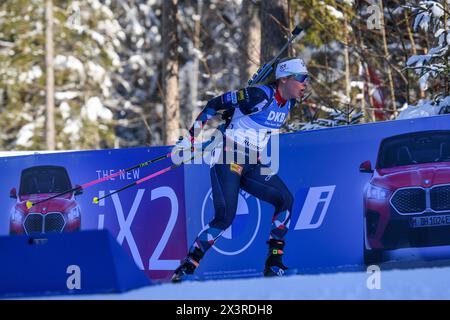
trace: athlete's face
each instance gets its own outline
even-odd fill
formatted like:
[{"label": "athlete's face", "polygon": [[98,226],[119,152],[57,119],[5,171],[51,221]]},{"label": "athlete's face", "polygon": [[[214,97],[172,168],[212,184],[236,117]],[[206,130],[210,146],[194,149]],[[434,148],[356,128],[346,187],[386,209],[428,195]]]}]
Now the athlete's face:
[{"label": "athlete's face", "polygon": [[298,99],[303,97],[307,88],[308,84],[308,78],[302,75],[297,76],[287,77],[281,81],[284,90],[281,91],[285,94],[283,94],[283,98],[288,99]]}]

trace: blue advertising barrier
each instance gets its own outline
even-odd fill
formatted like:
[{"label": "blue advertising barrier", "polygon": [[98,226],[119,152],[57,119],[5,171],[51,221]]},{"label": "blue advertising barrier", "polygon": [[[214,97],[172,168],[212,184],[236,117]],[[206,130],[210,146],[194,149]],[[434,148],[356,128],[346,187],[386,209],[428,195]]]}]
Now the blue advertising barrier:
[{"label": "blue advertising barrier", "polygon": [[[380,143],[384,138],[409,132],[450,129],[450,115],[424,118],[381,122],[300,132],[280,135],[280,166],[278,174],[295,197],[290,228],[286,238],[285,257],[285,264],[303,273],[315,273],[362,269],[364,240],[363,227],[363,194],[371,175],[359,171],[360,164],[368,159],[375,164]],[[241,191],[235,220],[231,226],[208,252],[197,271],[199,276],[206,278],[226,278],[261,275],[267,253],[267,243],[273,211],[273,207]],[[200,231],[213,218],[213,208],[208,165],[185,165],[185,181],[186,199],[188,245],[192,242]]]},{"label": "blue advertising barrier", "polygon": [[0,257],[2,261],[0,265],[0,296],[20,296],[54,294],[76,294],[121,292],[149,285],[151,281],[137,267],[133,260],[118,244],[105,229],[101,231],[88,231],[61,233],[52,233],[30,237],[21,235],[0,237]]},{"label": "blue advertising barrier", "polygon": [[[381,141],[385,138],[405,133],[435,130],[450,130],[450,116],[437,116],[425,118],[381,122],[280,135],[280,162],[278,174],[285,183],[295,198],[289,230],[286,238],[285,263],[303,273],[315,273],[345,270],[358,270],[363,267],[364,231],[364,215],[363,200],[366,187],[372,175],[360,172],[360,164],[367,160],[375,164]],[[214,214],[211,194],[209,164],[188,164],[100,201],[98,205],[92,204],[92,198],[101,196],[168,166],[173,163],[168,159],[89,187],[73,199],[79,208],[79,212],[67,214],[67,218],[81,216],[81,230],[107,229],[150,279],[166,281],[185,255],[188,247]],[[67,170],[72,186],[94,180],[167,153],[171,147],[89,151],[47,154],[0,158],[0,173],[4,188],[0,195],[0,234],[6,235],[24,225],[16,197],[21,193],[21,180],[24,170],[38,166],[62,166]],[[237,215],[232,225],[207,253],[198,270],[200,278],[226,278],[256,276],[261,276],[267,252],[266,240],[268,239],[273,210],[272,206],[242,191],[239,196]],[[51,210],[42,205],[39,210]]]},{"label": "blue advertising barrier", "polygon": [[[152,279],[169,279],[180,260],[185,254],[186,238],[183,174],[183,166],[102,200],[97,204],[92,203],[93,197],[99,197],[145,177],[172,164],[171,160],[167,159],[132,171],[89,187],[73,199],[60,200],[63,204],[50,200],[30,209],[32,213],[38,211],[33,217],[38,220],[41,211],[63,211],[66,227],[77,228],[77,219],[82,220],[77,229],[86,230],[107,229],[130,255],[138,267]],[[24,225],[34,228],[34,220],[26,220],[20,212],[24,206],[24,202],[9,196],[13,187],[18,196],[23,190],[27,193],[39,192],[32,189],[34,178],[39,179],[39,175],[32,172],[36,166],[55,166],[65,168],[70,180],[69,185],[81,185],[168,153],[171,147],[155,147],[151,148],[121,149],[44,154],[0,158],[0,172],[3,188],[0,194],[0,206],[2,210],[0,217],[0,235],[7,235],[12,231],[25,233]],[[78,212],[73,212],[69,209],[65,210],[66,206],[78,206]],[[30,197],[47,197],[48,194],[30,194]],[[19,221],[13,224],[12,217]],[[29,183],[28,189],[20,190],[26,187]]]}]

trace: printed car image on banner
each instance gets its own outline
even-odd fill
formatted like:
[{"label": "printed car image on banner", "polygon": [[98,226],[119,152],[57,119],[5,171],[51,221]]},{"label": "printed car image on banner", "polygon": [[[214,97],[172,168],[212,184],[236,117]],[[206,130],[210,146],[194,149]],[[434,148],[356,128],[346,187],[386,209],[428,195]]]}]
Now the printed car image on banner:
[{"label": "printed car image on banner", "polygon": [[[43,200],[91,181],[96,180],[167,153],[170,148],[166,147],[148,148],[42,154],[1,158],[0,174],[7,190],[0,194],[0,205],[3,209],[0,218],[0,235],[26,234],[30,235],[53,232],[75,232],[79,230],[98,229],[108,229],[111,233],[133,258],[137,266],[153,279],[168,279],[185,254],[186,242],[186,232],[183,175],[183,168],[177,168],[168,172],[99,201],[98,205],[93,203],[93,197],[101,197],[171,165],[171,160],[169,159],[119,175],[109,180],[42,202]],[[27,208],[27,200],[36,205]]]},{"label": "printed car image on banner", "polygon": [[[76,197],[82,194],[82,189],[76,192],[70,193],[39,203],[41,201],[66,190],[72,189],[72,184],[67,171],[65,167],[49,165],[27,167],[21,171],[18,189],[14,187],[10,192],[10,198],[18,200],[11,209],[11,214],[9,226],[9,232],[11,235],[16,234],[24,234],[31,235],[41,233],[79,231],[81,228],[81,211],[78,203]],[[37,204],[29,209],[26,206],[27,200]]]},{"label": "printed car image on banner", "polygon": [[360,165],[360,172],[372,174],[364,195],[364,260],[366,264],[373,264],[385,261],[383,255],[385,251],[411,247],[425,247],[450,245],[450,130],[422,131],[388,137],[381,142],[376,163],[374,169],[369,159]]}]

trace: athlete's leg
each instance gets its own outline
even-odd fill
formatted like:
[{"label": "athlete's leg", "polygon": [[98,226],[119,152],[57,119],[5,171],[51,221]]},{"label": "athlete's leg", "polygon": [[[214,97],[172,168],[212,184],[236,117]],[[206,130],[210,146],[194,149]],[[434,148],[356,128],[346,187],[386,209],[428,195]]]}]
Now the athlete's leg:
[{"label": "athlete's leg", "polygon": [[195,248],[199,248],[204,253],[209,249],[220,236],[232,223],[236,214],[237,204],[241,177],[242,167],[232,164],[216,164],[210,169],[212,192],[215,214],[214,218],[210,221],[200,233],[192,246],[190,252]]},{"label": "athlete's leg", "polygon": [[268,276],[281,275],[287,268],[282,262],[282,257],[285,243],[284,239],[288,229],[292,211],[293,199],[292,195],[282,180],[276,175],[261,175],[261,165],[257,165],[254,169],[245,173],[241,183],[242,189],[262,200],[270,203],[274,206],[275,210],[272,220],[272,224],[268,242],[269,250],[265,265],[264,275]]},{"label": "athlete's leg", "polygon": [[206,252],[232,223],[236,213],[238,197],[240,186],[241,175],[243,170],[242,167],[235,164],[216,164],[210,169],[212,192],[215,213],[214,218],[209,222],[199,234],[190,248],[187,256],[180,266],[175,271],[172,281],[176,282],[181,281],[185,274],[192,274]]},{"label": "athlete's leg", "polygon": [[272,220],[272,224],[269,239],[283,240],[288,230],[291,214],[293,202],[293,196],[287,187],[278,175],[262,175],[260,170],[262,165],[257,165],[254,169],[245,173],[242,179],[241,185],[242,189],[262,200],[268,202],[274,206],[275,210]]}]

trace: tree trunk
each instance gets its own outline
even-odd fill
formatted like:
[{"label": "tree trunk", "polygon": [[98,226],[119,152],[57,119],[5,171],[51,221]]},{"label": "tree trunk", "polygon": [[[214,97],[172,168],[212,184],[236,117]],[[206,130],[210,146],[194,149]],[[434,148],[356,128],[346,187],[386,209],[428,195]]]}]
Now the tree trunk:
[{"label": "tree trunk", "polygon": [[350,73],[350,68],[349,47],[349,41],[348,24],[347,15],[344,11],[344,50],[345,72],[345,86],[346,90],[345,90],[349,103],[351,103],[351,94]]},{"label": "tree trunk", "polygon": [[241,56],[241,61],[240,76],[241,86],[246,86],[248,81],[257,70],[260,63],[261,33],[261,18],[260,11],[261,2],[254,3],[247,0],[242,2],[241,17],[241,30],[242,34],[241,43],[242,43],[241,48],[245,51]]},{"label": "tree trunk", "polygon": [[[445,66],[444,77],[443,89],[444,93],[444,97],[448,97],[450,89],[449,86],[449,58],[449,54],[447,51],[444,55]],[[442,3],[444,11],[443,21],[448,21],[448,13],[447,15],[448,9],[448,3],[449,2],[445,1]],[[448,27],[447,23],[444,23],[445,34],[448,34]],[[449,42],[445,36],[445,43],[448,47],[449,46]]]},{"label": "tree trunk", "polygon": [[[199,60],[198,53],[194,51],[192,67],[190,71],[191,77],[191,81],[189,81],[191,113],[191,120],[194,121],[200,111],[201,111],[198,105],[198,93],[199,71]],[[200,39],[201,19],[203,8],[203,0],[197,0],[197,19],[195,22],[194,37],[193,46],[195,51],[200,51]]]},{"label": "tree trunk", "polygon": [[[369,99],[369,104],[366,106],[366,86],[368,89],[368,81],[366,81],[367,73],[368,71],[363,57],[366,50],[365,48],[364,41],[362,34],[362,30],[358,29],[357,33],[354,34],[357,35],[357,45],[359,45],[361,52],[358,56],[360,70],[359,71],[360,78],[363,82],[362,96],[361,103],[361,109],[363,113],[363,123],[369,122],[373,121],[373,113],[367,108],[370,108],[370,98]],[[367,97],[369,96],[367,91]]]},{"label": "tree trunk", "polygon": [[369,103],[369,113],[368,111],[369,120],[370,122],[374,122],[376,121],[374,109],[371,102],[372,100],[372,96],[371,85],[369,69],[367,63],[363,62],[364,71],[366,76],[366,82],[364,87],[366,91],[366,87],[367,89],[367,95]]},{"label": "tree trunk", "polygon": [[[261,2],[261,57],[260,63],[263,64],[273,58],[283,46],[286,42],[287,37],[290,33],[289,26],[289,18],[287,13],[288,5],[288,0],[265,0]],[[286,50],[281,57],[287,56],[288,51]]]},{"label": "tree trunk", "polygon": [[[407,31],[411,46],[413,55],[417,55],[417,51],[416,46],[410,24],[407,10],[404,10],[405,23],[406,25]],[[425,96],[425,92],[421,88],[419,84],[418,88],[419,92],[419,98],[424,100]],[[410,81],[409,70],[407,70],[408,86],[409,87],[410,87],[409,82]],[[409,90],[407,94],[408,98],[408,105],[410,101],[409,96],[410,95]]]},{"label": "tree trunk", "polygon": [[[368,118],[368,112],[366,108],[365,89],[366,82],[363,79],[363,87],[361,95],[362,95],[361,102],[361,111],[363,115],[363,116],[361,119],[361,123],[366,123]],[[359,63],[359,67],[361,70],[360,74],[361,72],[362,74],[363,65],[363,61],[359,58],[358,57]]]},{"label": "tree trunk", "polygon": [[389,57],[388,47],[387,44],[386,29],[383,2],[383,0],[379,0],[380,10],[380,15],[382,28],[381,29],[383,44],[385,64],[388,77],[389,87],[390,91],[392,111],[395,119],[397,116],[396,100],[392,72],[391,68],[388,61]]},{"label": "tree trunk", "polygon": [[179,125],[180,121],[179,108],[178,68],[179,70],[178,59],[177,14],[177,8],[178,0],[164,0],[162,7],[162,39],[164,56],[163,65],[163,93],[164,115],[163,125],[164,143],[166,145],[175,143],[179,136]]},{"label": "tree trunk", "polygon": [[46,146],[47,150],[55,150],[55,139],[54,102],[54,86],[53,49],[53,7],[52,0],[47,0],[46,2],[45,19],[46,23],[45,40],[45,46],[46,54],[45,52],[46,70],[46,134],[45,132]]}]

